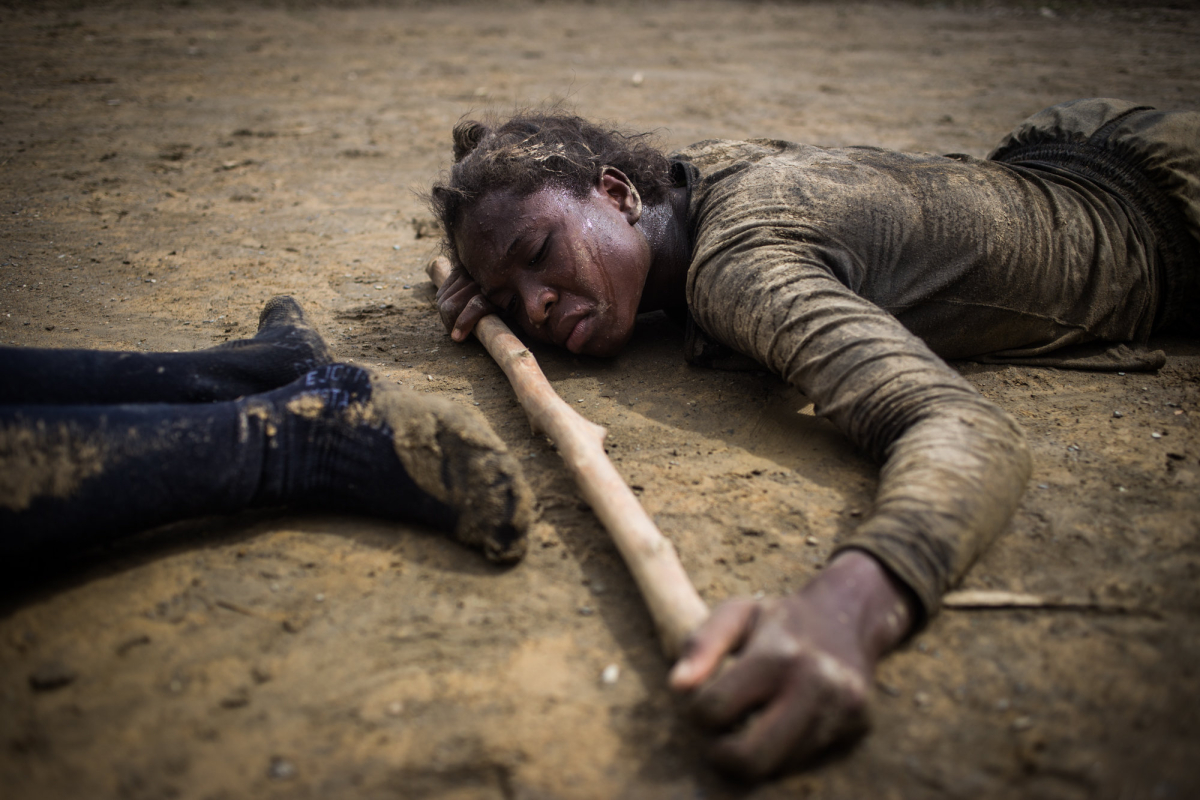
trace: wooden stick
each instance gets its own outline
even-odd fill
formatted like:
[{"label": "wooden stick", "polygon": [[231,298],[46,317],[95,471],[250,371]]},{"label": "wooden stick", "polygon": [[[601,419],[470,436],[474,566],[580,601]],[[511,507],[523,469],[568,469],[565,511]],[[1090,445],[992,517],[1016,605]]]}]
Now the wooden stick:
[{"label": "wooden stick", "polygon": [[[557,394],[526,347],[496,315],[490,315],[478,321],[473,332],[507,376],[535,431],[547,435],[558,449],[584,497],[608,531],[634,577],[654,621],[665,653],[672,661],[679,657],[684,640],[708,617],[708,608],[691,584],[670,541],[661,534],[608,458],[603,446],[606,429],[583,418]],[[440,256],[426,268],[431,279],[439,288],[451,271],[450,261]]]},{"label": "wooden stick", "polygon": [[947,593],[942,599],[944,608],[955,610],[1039,609],[1053,611],[1076,611],[1106,614],[1144,616],[1161,619],[1163,614],[1153,609],[1087,600],[1076,600],[996,590],[961,590]]}]

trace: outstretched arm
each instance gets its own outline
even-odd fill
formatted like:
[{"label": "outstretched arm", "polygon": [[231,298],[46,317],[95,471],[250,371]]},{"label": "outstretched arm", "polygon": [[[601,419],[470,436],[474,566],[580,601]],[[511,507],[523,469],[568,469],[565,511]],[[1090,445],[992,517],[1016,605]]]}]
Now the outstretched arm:
[{"label": "outstretched arm", "polygon": [[736,771],[759,777],[862,729],[875,662],[939,607],[940,599],[1007,524],[1029,479],[1030,459],[1022,433],[1010,417],[981,396],[888,313],[856,295],[832,276],[821,249],[777,239],[762,242],[746,241],[735,251],[721,250],[706,258],[703,239],[689,279],[689,305],[698,323],[717,340],[761,362],[793,384],[858,445],[883,463],[875,508],[853,536],[841,544],[823,573],[793,596],[758,602],[738,600],[719,608],[695,636],[672,675],[672,686],[688,694],[701,720],[727,732],[715,739],[714,759]]}]

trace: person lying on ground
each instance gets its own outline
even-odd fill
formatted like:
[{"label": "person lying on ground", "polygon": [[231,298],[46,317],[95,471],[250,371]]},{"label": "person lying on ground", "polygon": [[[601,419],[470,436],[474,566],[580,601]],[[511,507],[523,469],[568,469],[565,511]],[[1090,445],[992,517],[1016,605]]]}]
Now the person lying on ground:
[{"label": "person lying on ground", "polygon": [[0,552],[6,563],[50,553],[73,552],[127,533],[184,519],[270,506],[360,514],[447,529],[494,561],[512,561],[523,555],[526,531],[533,518],[532,494],[515,459],[479,413],[443,399],[387,385],[366,369],[333,362],[325,343],[290,297],[275,297],[263,307],[257,336],[186,354],[0,347]]},{"label": "person lying on ground", "polygon": [[683,322],[685,355],[693,364],[721,366],[749,359],[790,382],[857,445],[882,463],[875,507],[814,580],[786,598],[727,601],[696,633],[669,678],[717,735],[710,755],[720,764],[752,776],[765,775],[863,730],[875,663],[939,610],[939,600],[1008,524],[1031,474],[1031,457],[1019,426],[942,360],[963,359],[1103,370],[1155,369],[1165,357],[1145,347],[1150,334],[1196,319],[1200,281],[1200,114],[1163,112],[1119,100],[1083,100],[1052,107],[1019,124],[987,159],[892,152],[868,147],[828,149],[774,140],[704,141],[666,156],[643,135],[620,133],[558,111],[519,114],[506,122],[461,121],[453,130],[454,165],[429,193],[454,269],[436,297],[451,338],[461,342],[484,315],[499,311],[534,339],[587,355],[612,356],[631,338],[638,313],[661,310]]}]

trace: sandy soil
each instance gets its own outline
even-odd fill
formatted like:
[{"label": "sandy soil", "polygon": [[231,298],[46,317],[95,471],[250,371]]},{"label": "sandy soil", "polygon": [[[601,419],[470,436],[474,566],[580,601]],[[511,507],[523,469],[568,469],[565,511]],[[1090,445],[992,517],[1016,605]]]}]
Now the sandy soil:
[{"label": "sandy soil", "polygon": [[[1077,96],[1118,95],[1169,108],[1200,107],[1200,13],[1188,10],[1115,11],[1085,7],[936,7],[735,4],[439,6],[398,8],[249,7],[198,2],[0,8],[0,344],[160,350],[199,348],[252,332],[262,302],[278,292],[297,296],[340,357],[376,368],[390,380],[477,406],[524,461],[542,512],[527,560],[505,571],[434,533],[352,518],[266,513],[174,525],[5,586],[0,614],[0,792],[7,798],[549,798],[1036,797],[1186,798],[1200,793],[1200,437],[1189,418],[1200,411],[1200,345],[1163,340],[1170,362],[1159,374],[1115,376],[958,364],[973,383],[1024,422],[1037,459],[1030,490],[1008,533],[971,572],[965,586],[1035,592],[1093,609],[945,612],[881,667],[874,704],[874,730],[862,743],[809,769],[753,788],[724,781],[703,763],[701,738],[682,721],[663,686],[666,666],[631,580],[544,440],[532,437],[504,379],[477,344],[452,345],[436,320],[422,266],[435,250],[419,193],[448,162],[448,128],[465,112],[565,96],[583,113],[657,130],[668,147],[712,136],[771,136],[831,145],[856,143],[982,156],[1014,122],[1048,104]],[[648,318],[626,354],[607,362],[536,351],[561,394],[611,431],[611,456],[680,553],[706,600],[798,587],[869,506],[876,474],[797,394],[769,376],[697,371],[682,363],[679,331],[663,318]],[[610,663],[621,671],[613,685],[599,679]]]}]

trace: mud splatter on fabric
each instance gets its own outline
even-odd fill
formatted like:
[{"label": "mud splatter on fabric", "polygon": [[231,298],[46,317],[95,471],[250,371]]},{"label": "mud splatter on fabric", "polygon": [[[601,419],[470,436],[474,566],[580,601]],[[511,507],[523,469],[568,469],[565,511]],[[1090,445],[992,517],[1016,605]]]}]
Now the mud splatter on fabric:
[{"label": "mud splatter on fabric", "polygon": [[39,421],[28,425],[12,424],[0,427],[0,506],[15,511],[25,510],[35,498],[43,496],[66,497],[86,478],[99,474],[104,468],[103,448],[95,441],[75,433],[65,424],[48,426]]}]

